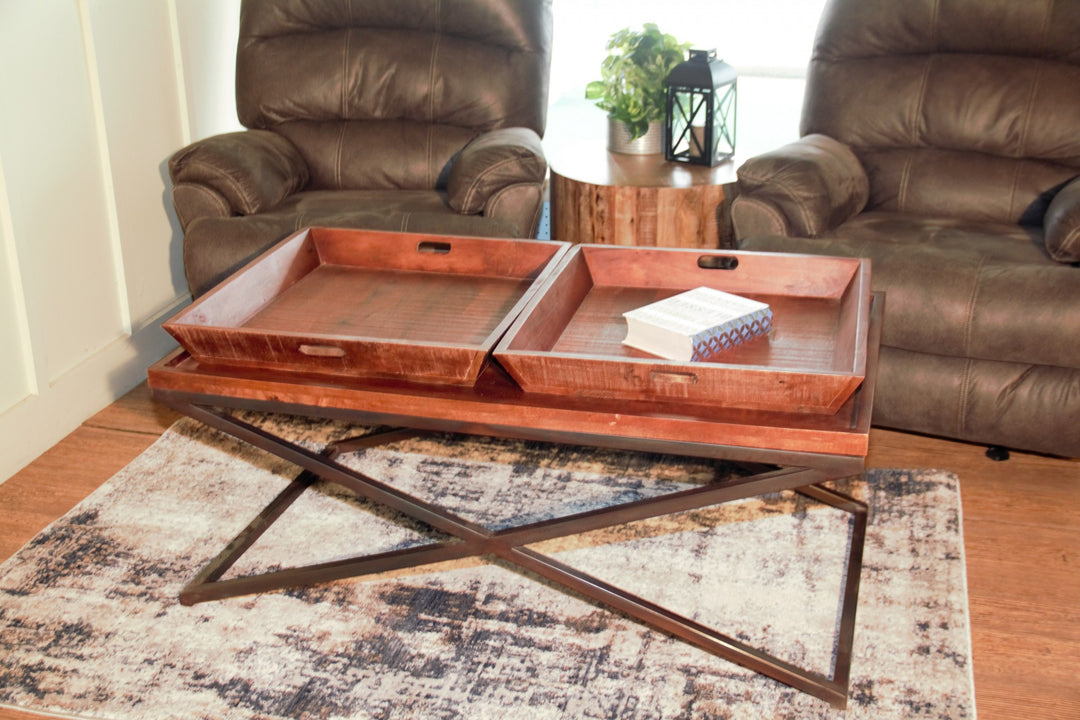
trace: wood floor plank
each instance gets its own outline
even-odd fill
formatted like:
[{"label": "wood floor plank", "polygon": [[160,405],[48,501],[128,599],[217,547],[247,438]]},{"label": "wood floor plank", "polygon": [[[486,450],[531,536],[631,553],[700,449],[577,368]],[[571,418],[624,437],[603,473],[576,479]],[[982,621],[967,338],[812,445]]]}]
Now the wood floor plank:
[{"label": "wood floor plank", "polygon": [[159,437],[153,434],[124,432],[83,425],[28,466],[0,485],[0,540],[0,559],[6,559],[50,523],[67,512],[152,444]]},{"label": "wood floor plank", "polygon": [[181,417],[179,413],[153,400],[150,390],[146,384],[142,383],[117,401],[87,420],[84,424],[90,426],[159,435]]},{"label": "wood floor plank", "polygon": [[1012,720],[1020,717],[1071,720],[1080,716],[1080,705],[1075,678],[1080,675],[1080,592],[1074,547],[1080,526],[1080,461],[1013,452],[1007,462],[994,462],[985,456],[985,447],[875,429],[871,434],[869,467],[935,467],[955,473],[960,480],[971,623],[977,712],[980,720]]}]

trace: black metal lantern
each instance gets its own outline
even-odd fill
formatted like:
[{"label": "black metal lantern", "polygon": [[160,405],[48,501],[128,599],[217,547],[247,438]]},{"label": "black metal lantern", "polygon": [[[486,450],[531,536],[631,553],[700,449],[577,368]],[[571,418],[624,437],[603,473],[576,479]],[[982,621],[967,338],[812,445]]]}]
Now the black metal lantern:
[{"label": "black metal lantern", "polygon": [[733,67],[716,58],[716,50],[690,50],[689,59],[673,68],[667,77],[664,148],[666,160],[713,166],[734,155],[737,87],[737,76]]}]

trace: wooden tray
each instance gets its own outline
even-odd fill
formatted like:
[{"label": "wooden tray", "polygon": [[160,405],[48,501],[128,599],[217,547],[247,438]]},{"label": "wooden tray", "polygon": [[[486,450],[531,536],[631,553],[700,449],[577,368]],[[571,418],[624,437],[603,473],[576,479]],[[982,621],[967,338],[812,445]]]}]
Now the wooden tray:
[{"label": "wooden tray", "polygon": [[[680,398],[686,402],[755,410],[833,414],[841,407],[864,379],[870,296],[870,265],[869,260],[788,254],[644,248],[603,245],[579,245],[570,250],[496,347],[495,358],[526,392],[639,400]],[[627,327],[621,313],[698,286],[706,286],[767,302],[773,310],[773,333],[726,351],[715,362],[674,362],[622,346]]]},{"label": "wooden tray", "polygon": [[569,246],[560,242],[439,236],[309,227],[285,239],[163,325],[193,357],[206,364],[336,375],[389,377],[424,383],[472,384],[496,343]]}]

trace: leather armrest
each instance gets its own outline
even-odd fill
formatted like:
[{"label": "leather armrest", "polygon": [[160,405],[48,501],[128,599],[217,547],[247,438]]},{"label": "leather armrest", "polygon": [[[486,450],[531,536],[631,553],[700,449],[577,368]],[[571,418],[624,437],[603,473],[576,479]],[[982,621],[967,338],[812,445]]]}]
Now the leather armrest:
[{"label": "leather armrest", "polygon": [[201,213],[198,208],[184,208],[178,207],[191,193],[175,192],[183,186],[199,186],[227,202],[232,215],[250,215],[273,208],[291,194],[303,188],[308,182],[309,172],[306,164],[292,143],[278,134],[264,130],[249,130],[213,136],[193,143],[174,154],[169,161],[169,172],[174,185],[174,201],[178,204],[177,211],[185,225]]},{"label": "leather armrest", "polygon": [[1044,235],[1046,250],[1053,259],[1065,263],[1074,263],[1080,261],[1080,177],[1076,177],[1060,190],[1051,202],[1044,217]]},{"label": "leather armrest", "polygon": [[448,201],[453,210],[463,214],[478,214],[484,211],[489,201],[505,188],[518,184],[544,184],[547,168],[539,135],[529,128],[503,128],[488,132],[476,138],[467,145],[452,165],[447,183]]},{"label": "leather armrest", "polygon": [[797,236],[814,237],[834,228],[864,210],[869,198],[869,183],[865,172],[855,155],[846,145],[824,135],[808,135],[795,142],[751,159],[738,168],[738,196],[734,202],[754,206],[779,216],[772,223]]}]

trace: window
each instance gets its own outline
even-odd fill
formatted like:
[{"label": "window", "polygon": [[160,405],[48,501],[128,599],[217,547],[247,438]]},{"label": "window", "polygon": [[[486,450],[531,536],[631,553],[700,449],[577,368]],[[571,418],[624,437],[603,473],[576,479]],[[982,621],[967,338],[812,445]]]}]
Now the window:
[{"label": "window", "polygon": [[739,70],[738,130],[737,157],[747,157],[796,139],[802,99],[804,77],[816,28],[825,0],[589,0],[554,0],[554,45],[551,70],[550,103],[553,114],[584,102],[584,87],[589,80],[599,79],[599,66],[606,53],[604,47],[611,34],[624,27],[639,27],[648,21],[696,48],[716,48],[718,56]]}]

